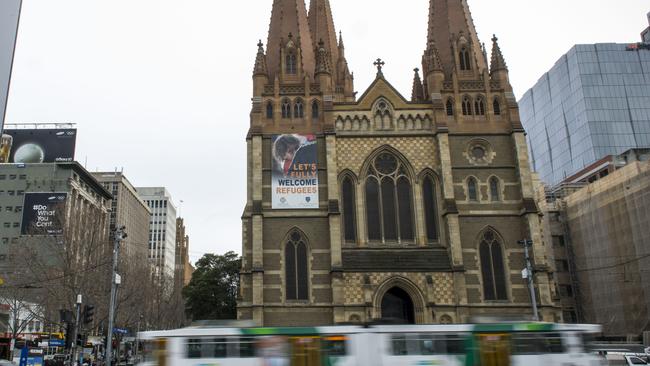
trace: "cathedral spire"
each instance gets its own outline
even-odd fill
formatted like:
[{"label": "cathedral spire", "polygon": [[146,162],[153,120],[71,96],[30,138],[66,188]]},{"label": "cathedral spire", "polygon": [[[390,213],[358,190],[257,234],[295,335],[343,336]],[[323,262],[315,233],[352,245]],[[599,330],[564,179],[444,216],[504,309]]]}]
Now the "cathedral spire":
[{"label": "cathedral spire", "polygon": [[503,70],[508,71],[506,63],[501,50],[498,43],[498,38],[493,34],[492,43],[493,41],[490,68],[492,74],[497,71],[501,71]]},{"label": "cathedral spire", "polygon": [[424,100],[424,92],[423,85],[421,79],[419,75],[419,69],[415,67],[414,71],[415,73],[413,83],[411,100],[414,102],[420,102]]},{"label": "cathedral spire", "polygon": [[438,47],[440,59],[445,72],[449,73],[458,66],[456,53],[466,49],[471,57],[472,66],[477,67],[478,71],[487,69],[480,47],[478,36],[472,18],[467,0],[430,0],[427,44],[434,42]]},{"label": "cathedral spire", "polygon": [[338,59],[339,55],[335,29],[332,12],[329,0],[311,0],[310,3],[308,19],[310,31],[314,42],[322,40],[324,44],[324,48],[327,52],[330,58],[330,64],[334,65],[334,64]]},{"label": "cathedral spire", "polygon": [[258,45],[257,43],[258,49],[258,50],[255,62],[254,71],[254,75],[256,76],[261,75],[268,76],[268,71],[266,59],[266,56],[264,52],[263,44],[260,39]]},{"label": "cathedral spire", "polygon": [[282,66],[288,54],[282,51],[288,49],[292,52],[296,51],[299,56],[296,59],[297,65],[294,66],[299,68],[303,75],[312,76],[315,68],[315,54],[308,22],[308,18],[304,0],[274,0],[272,10],[267,46],[267,57],[269,76],[272,80],[284,70]]},{"label": "cathedral spire", "polygon": [[325,42],[321,39],[318,44],[317,52],[316,57],[316,65],[315,74],[318,75],[323,73],[327,74],[331,74],[332,70],[331,69],[330,56],[325,48]]}]

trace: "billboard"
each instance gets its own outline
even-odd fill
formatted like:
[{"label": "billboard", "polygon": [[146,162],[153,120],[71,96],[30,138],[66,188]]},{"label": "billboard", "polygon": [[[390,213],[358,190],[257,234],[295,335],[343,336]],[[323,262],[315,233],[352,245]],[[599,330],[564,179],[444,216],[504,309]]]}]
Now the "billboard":
[{"label": "billboard", "polygon": [[13,61],[21,4],[21,0],[2,0],[0,3],[0,134],[3,128],[7,102],[9,86]]},{"label": "billboard", "polygon": [[65,204],[67,197],[67,193],[26,193],[24,198],[23,213],[21,228],[21,235],[59,235],[63,233],[63,226],[65,214]]},{"label": "billboard", "polygon": [[74,161],[74,154],[75,152],[77,129],[8,129],[4,131],[2,147],[0,149],[0,163],[39,163],[70,162]]},{"label": "billboard", "polygon": [[312,135],[286,134],[273,136],[272,145],[272,209],[315,209],[319,208],[318,173],[318,154],[316,137]]}]

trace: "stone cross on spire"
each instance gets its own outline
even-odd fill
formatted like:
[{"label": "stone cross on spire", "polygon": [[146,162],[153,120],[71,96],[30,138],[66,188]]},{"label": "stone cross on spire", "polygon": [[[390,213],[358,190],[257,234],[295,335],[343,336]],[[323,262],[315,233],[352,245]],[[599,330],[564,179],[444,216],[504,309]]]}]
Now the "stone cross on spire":
[{"label": "stone cross on spire", "polygon": [[378,71],[377,73],[377,77],[383,77],[383,73],[382,69],[385,64],[385,62],[380,58],[379,58],[372,64],[376,66]]}]

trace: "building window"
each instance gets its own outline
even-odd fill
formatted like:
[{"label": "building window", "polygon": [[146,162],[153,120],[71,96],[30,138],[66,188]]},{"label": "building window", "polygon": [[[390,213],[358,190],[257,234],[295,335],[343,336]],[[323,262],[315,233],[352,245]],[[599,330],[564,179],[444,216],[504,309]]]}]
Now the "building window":
[{"label": "building window", "polygon": [[433,178],[429,176],[424,178],[422,189],[423,189],[423,196],[425,215],[425,219],[427,238],[429,242],[437,241],[439,236],[438,231],[438,217],[435,184]]},{"label": "building window", "polygon": [[355,202],[355,186],[352,180],[348,175],[342,180],[342,192],[343,210],[342,210],[344,229],[344,237],[345,241],[350,242],[356,241],[356,225]]},{"label": "building window", "polygon": [[494,201],[500,201],[500,188],[499,179],[493,176],[490,180],[490,190],[491,200]]},{"label": "building window", "polygon": [[470,177],[467,182],[468,196],[468,200],[471,201],[478,201],[478,185],[476,180],[474,177]]},{"label": "building window", "polygon": [[482,97],[478,97],[475,101],[474,106],[475,115],[481,115],[481,116],[485,115],[485,104]]},{"label": "building window", "polygon": [[312,104],[312,119],[316,120],[320,118],[320,107],[318,101],[314,101]]},{"label": "building window", "polygon": [[378,155],[369,168],[365,184],[368,237],[371,241],[391,242],[408,241],[414,241],[411,183],[405,167],[399,159],[390,153],[386,152]]},{"label": "building window", "polygon": [[448,99],[446,105],[446,110],[447,116],[453,116],[454,114],[454,110],[453,103],[451,99]]},{"label": "building window", "polygon": [[286,286],[286,300],[309,300],[308,269],[308,258],[306,241],[300,232],[295,229],[289,236],[285,246],[285,264]]},{"label": "building window", "polygon": [[470,54],[467,48],[463,47],[459,53],[460,69],[463,71],[471,70]]},{"label": "building window", "polygon": [[273,103],[270,101],[269,101],[266,106],[266,118],[269,119],[273,119]]},{"label": "building window", "polygon": [[291,117],[291,104],[289,100],[288,99],[284,99],[282,103],[282,118],[287,119]]},{"label": "building window", "polygon": [[294,118],[304,118],[304,108],[303,103],[301,99],[297,99],[294,106]]},{"label": "building window", "polygon": [[494,114],[497,115],[501,115],[501,111],[500,104],[498,98],[495,98],[493,102],[493,106]]},{"label": "building window", "polygon": [[462,111],[463,115],[471,115],[472,113],[472,107],[470,98],[467,96],[466,95],[463,99],[462,104]]},{"label": "building window", "polygon": [[296,58],[295,54],[291,53],[289,53],[286,57],[286,70],[287,74],[295,74],[297,73],[296,68]]},{"label": "building window", "polygon": [[498,300],[507,300],[507,295],[504,263],[503,258],[502,247],[496,234],[491,229],[484,232],[479,248],[480,254],[480,261],[482,272],[484,295],[485,301]]}]

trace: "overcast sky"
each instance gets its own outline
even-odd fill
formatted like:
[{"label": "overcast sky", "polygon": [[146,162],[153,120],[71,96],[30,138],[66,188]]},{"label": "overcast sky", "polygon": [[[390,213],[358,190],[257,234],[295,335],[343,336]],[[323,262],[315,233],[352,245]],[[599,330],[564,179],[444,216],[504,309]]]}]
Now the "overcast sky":
[{"label": "overcast sky", "polygon": [[[245,203],[245,136],[248,128],[252,85],[251,77],[258,38],[266,42],[272,0],[24,0],[6,122],[75,122],[78,128],[77,159],[90,170],[123,170],[134,186],[167,186],[178,206],[182,199],[181,215],[186,218],[193,262],[206,252],[241,251],[240,217]],[[510,70],[511,80],[518,98],[573,45],[579,43],[616,42],[627,43],[640,41],[640,31],[649,25],[645,14],[650,10],[648,0],[469,0],[480,39],[489,45],[492,34],[496,33]],[[374,60],[379,56],[386,61],[385,75],[406,97],[410,97],[413,68],[419,65],[426,38],[428,0],[331,0],[337,30],[343,30],[347,58],[355,77],[356,90],[362,93],[375,76]]]}]

